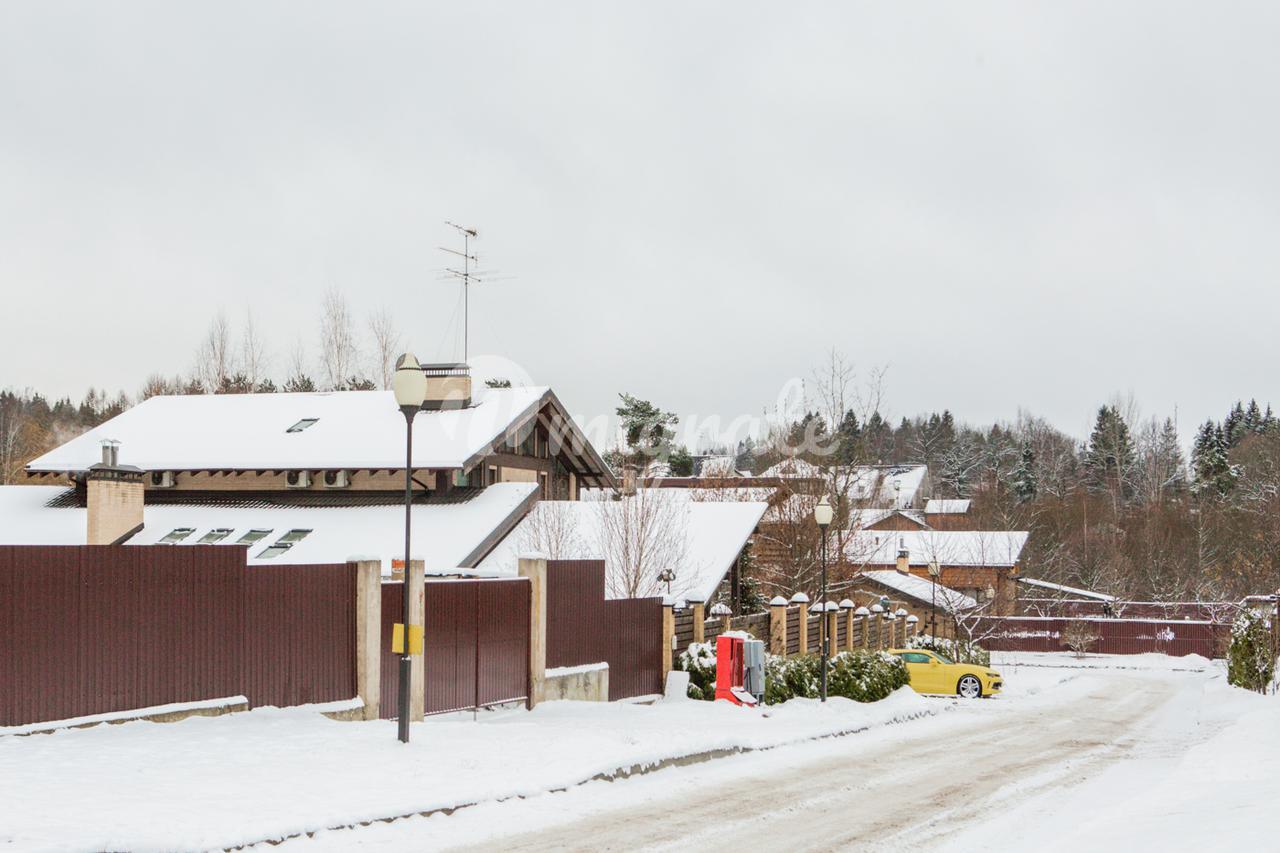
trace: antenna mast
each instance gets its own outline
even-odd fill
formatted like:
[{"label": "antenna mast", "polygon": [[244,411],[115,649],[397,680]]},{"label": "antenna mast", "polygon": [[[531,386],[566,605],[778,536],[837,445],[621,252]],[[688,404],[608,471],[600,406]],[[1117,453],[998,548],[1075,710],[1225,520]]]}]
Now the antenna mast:
[{"label": "antenna mast", "polygon": [[462,257],[462,271],[447,267],[445,272],[462,281],[464,293],[464,316],[463,320],[464,338],[464,344],[463,363],[467,362],[469,355],[469,285],[474,280],[479,284],[480,280],[471,269],[472,262],[478,264],[478,257],[471,253],[469,246],[470,240],[478,237],[478,231],[473,228],[467,228],[447,220],[445,224],[457,230],[463,236],[464,248],[462,252],[444,247],[439,247],[442,251]]}]

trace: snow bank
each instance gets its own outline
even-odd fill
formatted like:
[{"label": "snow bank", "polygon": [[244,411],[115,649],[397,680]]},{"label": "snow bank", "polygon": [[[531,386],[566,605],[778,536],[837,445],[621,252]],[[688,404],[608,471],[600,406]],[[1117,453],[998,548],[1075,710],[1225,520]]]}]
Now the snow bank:
[{"label": "snow bank", "polygon": [[[0,737],[0,803],[22,803],[4,816],[2,837],[16,848],[163,850],[224,847],[382,818],[543,792],[707,752],[762,749],[875,727],[942,709],[904,688],[882,702],[864,705],[837,698],[825,704],[803,699],[762,710],[746,710],[725,703],[661,702],[648,706],[613,703],[550,702],[532,711],[482,713],[481,721],[433,720],[414,725],[410,745],[399,744],[392,721],[340,722],[292,709],[262,709],[216,718],[195,718],[168,724],[137,722],[28,737]],[[67,820],[66,803],[76,803],[74,820]]]}]

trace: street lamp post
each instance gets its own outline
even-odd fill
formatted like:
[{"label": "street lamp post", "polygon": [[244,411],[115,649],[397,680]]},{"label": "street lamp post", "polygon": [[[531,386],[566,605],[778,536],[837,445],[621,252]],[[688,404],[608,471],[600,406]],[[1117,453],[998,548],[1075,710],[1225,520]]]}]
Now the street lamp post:
[{"label": "street lamp post", "polygon": [[936,638],[936,588],[941,569],[936,558],[931,560],[928,566],[928,570],[931,580],[931,606],[930,635]]},{"label": "street lamp post", "polygon": [[410,738],[411,694],[411,604],[416,591],[411,586],[410,556],[411,544],[412,468],[412,426],[414,417],[424,403],[427,389],[427,379],[413,353],[405,353],[398,358],[392,380],[393,390],[396,402],[406,420],[405,501],[404,573],[402,619],[402,651],[399,667],[400,690],[398,716],[398,737],[401,742],[408,743]]},{"label": "street lamp post", "polygon": [[821,675],[820,689],[821,701],[825,702],[827,698],[827,673],[829,652],[828,619],[826,608],[827,596],[827,530],[833,518],[833,510],[825,494],[814,509],[815,520],[821,530],[821,587],[820,600],[821,604],[820,627]]}]

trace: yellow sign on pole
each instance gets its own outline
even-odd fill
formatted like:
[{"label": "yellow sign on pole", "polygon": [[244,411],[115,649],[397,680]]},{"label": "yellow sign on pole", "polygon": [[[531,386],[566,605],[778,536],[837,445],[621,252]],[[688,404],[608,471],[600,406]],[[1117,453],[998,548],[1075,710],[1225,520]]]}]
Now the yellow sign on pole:
[{"label": "yellow sign on pole", "polygon": [[[423,652],[423,625],[410,625],[409,638],[410,647],[409,654],[413,656],[420,656]],[[393,628],[392,651],[397,654],[403,654],[404,644],[404,623],[395,623]]]}]

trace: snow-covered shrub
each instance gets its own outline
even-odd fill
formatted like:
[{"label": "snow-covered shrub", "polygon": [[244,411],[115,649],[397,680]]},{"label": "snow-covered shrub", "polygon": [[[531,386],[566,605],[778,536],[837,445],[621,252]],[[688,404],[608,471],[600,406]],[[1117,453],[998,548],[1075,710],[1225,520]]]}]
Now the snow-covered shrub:
[{"label": "snow-covered shrub", "polygon": [[1093,628],[1089,622],[1081,619],[1076,619],[1068,622],[1061,634],[1060,643],[1071,650],[1077,658],[1083,658],[1089,649],[1102,638]]},{"label": "snow-covered shrub", "polygon": [[688,693],[689,698],[710,701],[714,699],[716,678],[716,656],[714,644],[705,642],[692,644],[680,654],[676,662],[675,669],[690,673]]},{"label": "snow-covered shrub", "polygon": [[1233,622],[1231,643],[1228,654],[1228,678],[1230,684],[1263,693],[1271,683],[1275,670],[1275,661],[1270,628],[1265,618],[1249,610],[1243,610]]},{"label": "snow-covered shrub", "polygon": [[[902,659],[884,652],[860,651],[838,653],[830,660],[828,674],[828,696],[840,696],[862,702],[878,701],[908,683],[908,674]],[[821,659],[815,654],[792,658],[768,657],[766,661],[766,681],[765,704],[776,704],[796,697],[817,698],[820,693]]]},{"label": "snow-covered shrub", "polygon": [[984,666],[990,666],[990,653],[975,642],[964,640],[954,640],[937,637],[927,634],[919,634],[908,638],[907,648],[928,650],[943,655],[954,662]]}]

